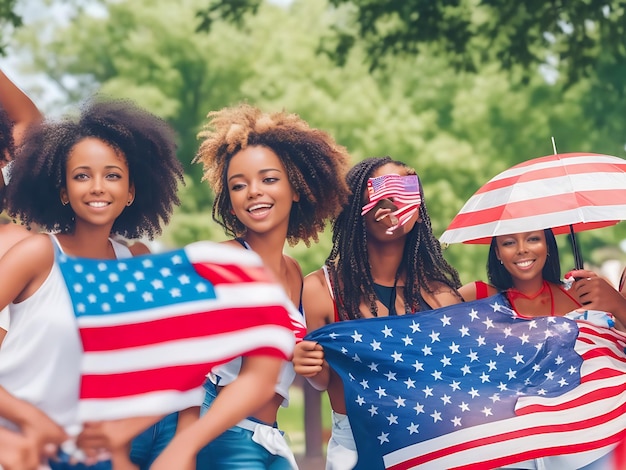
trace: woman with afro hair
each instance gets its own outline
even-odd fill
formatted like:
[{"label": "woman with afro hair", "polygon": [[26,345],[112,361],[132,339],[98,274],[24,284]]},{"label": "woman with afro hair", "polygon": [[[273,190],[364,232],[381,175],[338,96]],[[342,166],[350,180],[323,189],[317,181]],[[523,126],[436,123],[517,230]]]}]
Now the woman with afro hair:
[{"label": "woman with afro hair", "polygon": [[[78,394],[80,377],[81,343],[74,323],[73,310],[56,258],[63,253],[74,256],[103,259],[123,258],[146,253],[148,249],[142,244],[127,246],[114,240],[115,235],[131,239],[143,237],[152,238],[160,233],[162,225],[168,222],[174,206],[178,204],[177,187],[182,180],[182,169],[175,152],[174,133],[164,121],[126,101],[93,101],[87,105],[76,119],[46,122],[30,129],[17,153],[6,194],[8,213],[28,226],[32,224],[49,233],[30,236],[13,246],[0,261],[0,278],[3,284],[0,294],[0,309],[10,304],[11,326],[0,352],[0,384],[15,397],[35,405],[73,436],[81,429],[77,420]],[[50,460],[51,469],[72,468],[72,464]],[[110,463],[99,462],[97,468],[110,468]]]},{"label": "woman with afro hair", "polygon": [[[243,104],[209,113],[209,122],[199,136],[203,139],[196,158],[204,166],[205,178],[215,193],[213,217],[233,239],[223,243],[243,249],[254,250],[284,288],[294,305],[294,315],[302,322],[302,272],[297,262],[282,252],[286,241],[292,246],[301,241],[308,245],[317,240],[326,223],[338,213],[348,196],[345,176],[350,158],[345,148],[337,144],[328,133],[312,128],[297,115],[284,112],[266,113],[250,105]],[[205,384],[206,393],[200,419],[178,430],[171,444],[155,462],[155,469],[181,468],[199,452],[197,469],[270,469],[280,470],[297,467],[293,456],[276,424],[278,407],[288,405],[289,388],[295,376],[291,362],[284,363],[273,396],[268,396],[263,405],[233,427],[215,439],[203,432],[212,407],[230,401],[232,408],[243,406],[250,389],[257,389],[259,385],[239,380],[248,368],[247,359],[240,358],[213,370]],[[211,440],[210,444],[200,451]]]},{"label": "woman with afro hair", "polygon": [[[461,302],[461,298],[457,291],[460,286],[459,274],[443,258],[439,242],[433,235],[421,184],[415,171],[403,163],[387,157],[366,159],[352,167],[347,176],[347,183],[352,192],[349,202],[333,224],[333,247],[325,265],[305,278],[303,300],[308,332],[313,331],[329,323],[365,318],[416,313]],[[357,462],[356,448],[347,416],[341,379],[324,361],[323,348],[313,341],[302,341],[296,345],[293,361],[296,373],[306,377],[317,390],[327,391],[332,409],[332,432],[327,450],[326,469],[353,469]],[[385,197],[375,189],[393,186],[403,188]]]}]

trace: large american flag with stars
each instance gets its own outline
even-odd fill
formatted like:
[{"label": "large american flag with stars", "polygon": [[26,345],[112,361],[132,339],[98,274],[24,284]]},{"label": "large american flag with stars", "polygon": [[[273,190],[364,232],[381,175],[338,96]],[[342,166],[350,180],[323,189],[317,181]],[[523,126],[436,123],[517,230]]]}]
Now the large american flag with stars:
[{"label": "large american flag with stars", "polygon": [[197,242],[179,250],[125,259],[104,261],[58,255],[58,261],[70,294],[84,350],[82,362],[79,419],[85,421],[165,414],[202,403],[204,378],[213,366],[247,355],[268,355],[287,359],[291,357],[296,337],[304,332],[302,318],[279,285],[275,283],[257,255],[251,251],[208,242]]},{"label": "large american flag with stars", "polygon": [[498,295],[490,298],[412,315],[346,321],[328,325],[307,335],[305,339],[319,342],[323,346],[326,360],[344,382],[346,406],[359,454],[357,469],[465,468],[488,469],[546,457],[553,468],[578,468],[610,451],[624,437],[626,402],[626,336],[614,330],[562,317],[519,318],[510,308],[504,296]]}]

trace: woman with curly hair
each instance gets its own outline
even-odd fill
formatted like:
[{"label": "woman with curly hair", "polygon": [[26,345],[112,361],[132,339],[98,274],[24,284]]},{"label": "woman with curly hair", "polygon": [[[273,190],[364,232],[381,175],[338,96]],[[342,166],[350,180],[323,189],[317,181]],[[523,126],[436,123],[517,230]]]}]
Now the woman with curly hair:
[{"label": "woman with curly hair", "polygon": [[[148,252],[143,244],[127,246],[113,240],[116,235],[131,239],[158,235],[178,203],[177,186],[182,179],[182,169],[176,155],[173,132],[165,122],[126,101],[92,102],[83,109],[78,119],[67,119],[57,122],[45,122],[29,130],[15,160],[6,196],[9,214],[22,220],[26,225],[35,224],[49,233],[30,236],[13,246],[0,261],[0,278],[4,281],[0,293],[0,309],[10,304],[11,328],[0,351],[0,384],[15,397],[35,405],[73,436],[80,430],[77,415],[80,376],[81,344],[75,324],[70,298],[56,259],[62,254],[89,258],[110,259],[123,258]],[[72,468],[70,463],[50,461],[51,468]]]},{"label": "woman with curly hair", "polygon": [[[349,154],[326,132],[312,128],[297,115],[284,112],[265,113],[254,107],[244,104],[210,113],[208,123],[200,135],[202,142],[195,160],[203,164],[205,176],[215,193],[212,217],[235,239],[224,242],[229,245],[255,250],[301,312],[302,273],[298,263],[282,252],[286,241],[293,246],[301,240],[308,246],[312,240],[316,241],[327,220],[335,216],[347,199],[348,191],[344,177],[349,161]],[[278,408],[288,404],[288,390],[295,376],[291,363],[285,363],[275,387],[275,393],[245,419],[212,441],[198,456],[197,469],[286,469],[295,467],[295,460],[276,424]],[[229,400],[233,408],[241,406],[241,400],[256,384],[237,380],[247,368],[247,359],[240,358],[212,371],[205,385],[206,393],[200,420],[179,431],[169,447],[155,462],[155,468],[183,468],[181,462],[187,463],[212,437],[203,432],[209,408]]]},{"label": "woman with curly hair", "polygon": [[[460,286],[459,275],[443,258],[439,242],[433,235],[421,184],[415,171],[403,163],[387,157],[366,159],[352,167],[347,176],[347,183],[352,192],[348,203],[333,224],[333,247],[324,267],[305,277],[303,301],[308,331],[313,331],[329,323],[364,318],[415,313],[461,302],[461,298],[457,291]],[[327,469],[352,469],[357,463],[356,448],[347,416],[341,379],[324,360],[323,348],[313,341],[301,341],[296,347],[293,360],[296,373],[306,377],[317,390],[327,390],[332,409],[332,433],[327,450]]]}]

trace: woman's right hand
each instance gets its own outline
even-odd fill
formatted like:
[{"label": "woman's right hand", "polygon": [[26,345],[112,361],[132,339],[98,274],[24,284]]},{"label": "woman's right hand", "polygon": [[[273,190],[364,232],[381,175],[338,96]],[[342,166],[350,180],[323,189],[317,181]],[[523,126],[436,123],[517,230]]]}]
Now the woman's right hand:
[{"label": "woman's right hand", "polygon": [[324,363],[324,354],[323,347],[316,342],[312,341],[300,341],[295,347],[292,361],[293,363],[295,372],[300,375],[307,378],[313,377],[320,373],[323,369]]}]

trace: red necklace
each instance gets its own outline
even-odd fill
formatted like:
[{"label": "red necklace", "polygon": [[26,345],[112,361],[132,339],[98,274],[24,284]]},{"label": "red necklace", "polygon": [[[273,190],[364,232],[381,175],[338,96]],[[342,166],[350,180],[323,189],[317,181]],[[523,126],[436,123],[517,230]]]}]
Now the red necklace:
[{"label": "red necklace", "polygon": [[550,300],[550,316],[554,316],[554,299],[552,290],[548,282],[544,280],[543,283],[542,288],[535,293],[530,295],[525,294],[516,289],[512,288],[507,291],[507,296],[515,311],[515,306],[514,304],[517,299],[522,298],[528,300],[533,300],[547,290],[549,294]]}]

